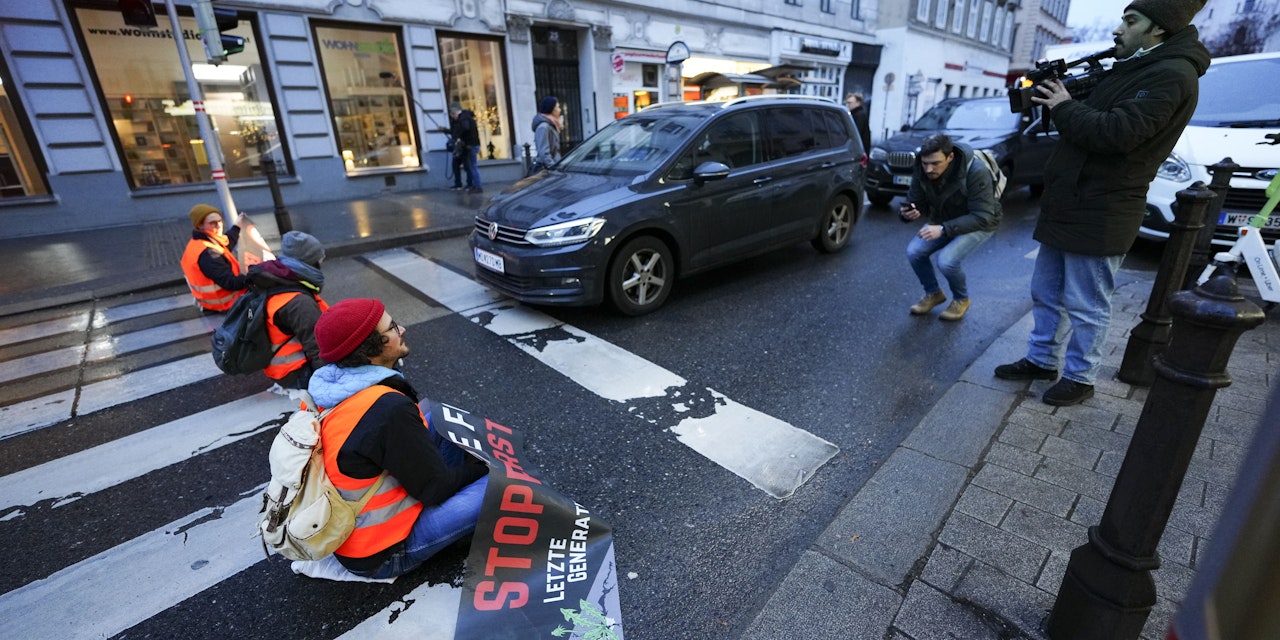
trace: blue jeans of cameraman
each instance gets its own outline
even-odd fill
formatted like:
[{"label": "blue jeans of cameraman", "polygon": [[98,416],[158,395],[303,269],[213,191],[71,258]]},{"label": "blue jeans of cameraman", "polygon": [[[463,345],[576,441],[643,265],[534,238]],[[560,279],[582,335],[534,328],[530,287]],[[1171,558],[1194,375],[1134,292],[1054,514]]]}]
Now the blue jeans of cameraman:
[{"label": "blue jeans of cameraman", "polygon": [[966,277],[962,269],[962,261],[994,235],[994,231],[976,231],[953,237],[942,237],[929,241],[914,235],[907,247],[907,257],[912,268],[927,294],[937,293],[941,291],[931,259],[936,254],[937,267],[947,281],[954,300],[963,300],[968,298]]},{"label": "blue jeans of cameraman", "polygon": [[1096,256],[1066,252],[1042,244],[1037,257],[1031,282],[1033,326],[1028,342],[1027,359],[1036,366],[1057,370],[1062,364],[1062,378],[1093,386],[1098,375],[1102,349],[1110,323],[1115,277],[1125,256]]},{"label": "blue jeans of cameraman", "polygon": [[[371,577],[377,579],[393,578],[413,570],[426,560],[446,547],[472,532],[476,526],[489,476],[485,475],[465,487],[441,504],[424,508],[415,522],[401,550],[390,557],[382,567]],[[467,464],[466,458],[469,454],[442,436],[434,429],[429,429],[430,437],[450,468]]]}]

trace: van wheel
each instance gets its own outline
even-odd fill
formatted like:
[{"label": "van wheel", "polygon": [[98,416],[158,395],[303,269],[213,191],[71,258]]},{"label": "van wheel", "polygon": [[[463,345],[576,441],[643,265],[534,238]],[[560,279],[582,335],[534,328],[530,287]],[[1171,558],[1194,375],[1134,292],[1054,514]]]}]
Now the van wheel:
[{"label": "van wheel", "polygon": [[672,288],[674,279],[674,266],[670,251],[664,242],[652,236],[640,236],[629,241],[616,253],[608,272],[608,284],[611,302],[624,315],[637,316],[649,313],[657,309],[664,303]]},{"label": "van wheel", "polygon": [[812,239],[812,243],[815,248],[824,253],[833,253],[843,248],[847,243],[856,222],[857,215],[852,202],[848,197],[842,194],[837,194],[826,208],[821,221],[818,235]]}]

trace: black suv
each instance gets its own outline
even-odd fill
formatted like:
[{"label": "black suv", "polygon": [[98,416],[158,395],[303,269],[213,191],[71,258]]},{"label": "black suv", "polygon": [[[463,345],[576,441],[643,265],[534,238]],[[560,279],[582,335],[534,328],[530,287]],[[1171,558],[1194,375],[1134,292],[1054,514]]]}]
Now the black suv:
[{"label": "black suv", "polygon": [[470,239],[479,280],[520,301],[541,304],[590,305],[609,299],[624,315],[639,315],[658,309],[668,297],[676,278],[807,239],[823,253],[843,249],[859,216],[864,180],[863,147],[847,109],[812,97],[779,95],[741,98],[727,102],[662,103],[610,123],[549,169],[516,183],[495,198],[477,218]]},{"label": "black suv", "polygon": [[1030,185],[1032,194],[1037,196],[1043,188],[1044,165],[1057,139],[1057,131],[1043,132],[1039,119],[1032,120],[1029,115],[1010,112],[1008,97],[1000,97],[944,100],[930,109],[910,127],[904,127],[903,132],[872,146],[867,171],[867,195],[870,202],[879,206],[887,206],[895,196],[905,195],[909,188],[918,150],[925,139],[935,134],[942,133],[975,149],[987,149],[993,154],[1010,183]]}]

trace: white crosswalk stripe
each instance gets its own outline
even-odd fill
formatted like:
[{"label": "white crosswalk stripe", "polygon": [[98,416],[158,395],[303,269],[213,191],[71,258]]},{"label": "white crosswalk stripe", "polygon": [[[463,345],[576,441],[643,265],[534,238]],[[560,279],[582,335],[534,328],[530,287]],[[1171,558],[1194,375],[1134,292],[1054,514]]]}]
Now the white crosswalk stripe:
[{"label": "white crosswalk stripe", "polygon": [[[415,253],[401,250],[378,253],[369,259],[379,269],[495,335],[596,395],[621,405],[622,410],[663,428],[681,443],[776,498],[788,497],[839,451],[834,445],[794,426],[743,405],[582,330],[522,306]],[[0,619],[24,638],[101,638],[122,634],[247,571],[265,560],[254,533],[266,467],[260,473],[234,478],[228,494],[212,506],[178,517],[174,511],[152,524],[142,522],[95,547],[16,583],[21,585],[0,596]],[[33,438],[53,438],[77,418],[221,376],[205,351],[191,355],[191,338],[208,334],[222,319],[183,312],[191,298],[183,294],[73,313],[67,316],[0,330],[0,354],[17,354],[0,362],[0,383],[24,385],[58,371],[57,385],[72,368],[111,364],[127,353],[121,372],[111,371],[69,388],[46,390],[16,402],[0,397],[0,447]],[[142,425],[125,435],[9,472],[0,479],[0,525],[28,534],[46,522],[63,522],[78,508],[92,510],[127,498],[129,483],[156,482],[160,494],[167,474],[234,447],[261,446],[248,440],[270,432],[295,404],[285,397],[261,392],[155,425]],[[343,639],[451,639],[462,591],[457,581],[443,584],[424,582],[390,599],[374,614],[327,629]]]},{"label": "white crosswalk stripe", "polygon": [[[493,295],[488,289],[408,250],[390,250],[367,256],[378,267],[508,341],[555,370],[602,397],[623,403],[642,398],[667,398],[674,413],[688,411],[690,397],[709,393],[714,409],[708,416],[682,418],[670,429],[681,442],[776,498],[787,498],[839,451],[834,444],[782,421],[735,402],[710,389],[690,389],[685,379],[577,328],[526,307],[507,301],[492,302]],[[537,345],[531,343],[527,336],[541,331]],[[548,338],[549,332],[560,332],[561,339]]]}]

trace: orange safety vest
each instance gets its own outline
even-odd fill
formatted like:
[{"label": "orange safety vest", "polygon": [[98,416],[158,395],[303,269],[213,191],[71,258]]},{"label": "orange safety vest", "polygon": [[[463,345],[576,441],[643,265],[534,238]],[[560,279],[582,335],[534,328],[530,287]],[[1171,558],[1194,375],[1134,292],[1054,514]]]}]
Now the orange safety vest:
[{"label": "orange safety vest", "polygon": [[[383,480],[377,492],[368,502],[356,519],[355,529],[349,538],[334,551],[336,555],[353,558],[362,558],[374,555],[406,539],[424,506],[409,494],[396,478],[384,472],[381,476]],[[356,425],[376,400],[388,393],[400,393],[386,386],[374,385],[357,393],[338,404],[322,420],[321,439],[326,474],[345,501],[359,501],[376,481],[378,477],[358,479],[341,474],[337,462],[338,453]],[[428,428],[423,417],[423,429]]]},{"label": "orange safety vest", "polygon": [[[277,312],[297,295],[303,292],[294,291],[273,295],[269,298],[266,306],[268,335],[273,347],[274,355],[270,363],[264,371],[268,378],[279,381],[302,367],[307,361],[303,346],[296,336],[285,333],[274,323],[274,317]],[[321,311],[327,310],[330,306],[316,294],[316,300]]]},{"label": "orange safety vest", "polygon": [[218,252],[230,263],[233,275],[240,275],[240,267],[232,252],[226,247],[216,242],[208,240],[200,240],[193,238],[189,242],[181,259],[181,265],[186,281],[197,304],[207,309],[215,311],[223,311],[230,308],[243,291],[228,291],[223,289],[201,271],[198,265],[198,259],[205,250],[212,249]]}]

